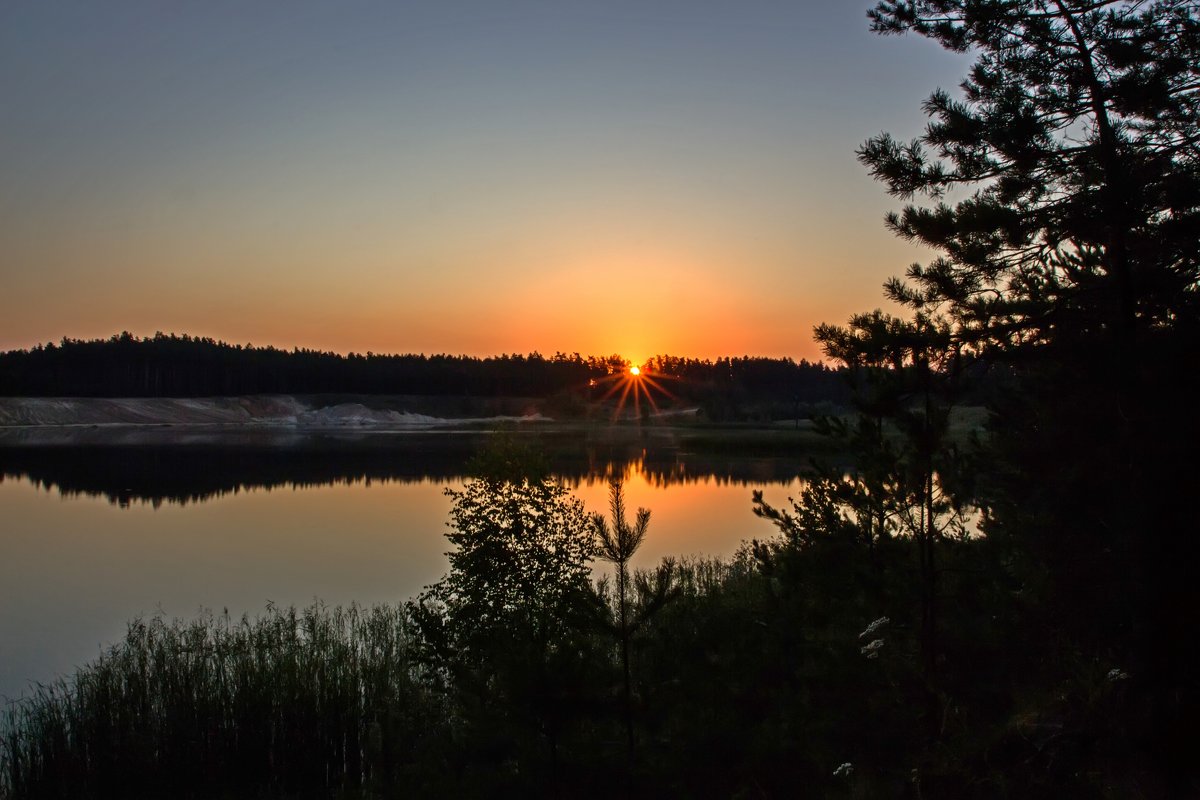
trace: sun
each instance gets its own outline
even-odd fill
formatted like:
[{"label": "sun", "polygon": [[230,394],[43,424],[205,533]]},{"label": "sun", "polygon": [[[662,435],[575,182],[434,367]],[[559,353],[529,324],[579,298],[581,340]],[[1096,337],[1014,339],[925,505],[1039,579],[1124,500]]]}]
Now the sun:
[{"label": "sun", "polygon": [[[615,409],[612,416],[614,422],[621,418],[627,403],[631,401],[634,419],[640,420],[645,416],[654,416],[660,413],[655,394],[673,401],[678,400],[660,381],[672,379],[668,376],[653,372],[648,365],[639,367],[627,360],[623,369],[616,370],[601,378],[589,380],[589,386],[600,396],[593,400],[599,404],[603,404],[615,397]],[[647,405],[643,411],[642,403],[643,399]]]}]

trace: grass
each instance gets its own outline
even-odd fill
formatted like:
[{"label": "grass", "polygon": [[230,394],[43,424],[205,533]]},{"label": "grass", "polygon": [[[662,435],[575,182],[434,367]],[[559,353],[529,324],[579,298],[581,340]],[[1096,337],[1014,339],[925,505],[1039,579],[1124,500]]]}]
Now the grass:
[{"label": "grass", "polygon": [[[463,710],[422,676],[415,660],[416,637],[403,606],[330,608],[319,603],[302,610],[272,608],[257,618],[207,614],[193,621],[134,620],[123,641],[70,678],[47,685],[7,709],[0,720],[0,798],[215,797],[334,797],[451,796],[455,787],[474,786],[478,796],[494,795],[498,775],[514,786],[536,784],[536,768],[509,756],[520,749],[465,723]],[[765,655],[767,620],[779,611],[775,580],[741,580],[727,563],[713,561],[677,565],[677,587],[683,599],[657,623],[662,669],[646,688],[646,712],[660,715],[647,729],[645,749],[658,753],[666,775],[682,775],[690,757],[685,730],[720,734],[742,719],[740,701],[730,703],[719,723],[699,723],[685,712],[694,706],[695,685],[708,686],[707,696],[719,694],[732,680],[765,709],[777,705],[774,662]],[[816,433],[744,426],[735,428],[589,429],[586,438],[639,442],[642,436],[673,438],[678,449],[750,454],[805,451]],[[603,686],[584,697],[593,713],[578,723],[580,739],[562,746],[592,787],[612,746]],[[857,618],[834,631],[836,641],[849,640],[847,663],[858,665]],[[984,416],[973,410],[954,420],[961,436],[978,429]],[[796,760],[786,741],[776,746],[773,734],[760,749],[769,756]],[[810,709],[807,688],[801,688],[786,719],[801,719]],[[709,606],[715,627],[708,635],[705,621],[688,613]],[[728,675],[716,667],[724,658],[733,667]],[[558,774],[557,748],[549,775]],[[522,710],[501,707],[500,716]]]},{"label": "grass", "polygon": [[193,797],[344,796],[391,792],[417,764],[437,763],[430,750],[436,747],[445,713],[414,678],[409,633],[402,607],[328,608],[318,603],[301,611],[274,609],[255,619],[208,614],[194,621],[138,620],[130,624],[124,640],[69,680],[46,685],[6,710],[2,726],[0,797],[180,797],[180,786]]}]

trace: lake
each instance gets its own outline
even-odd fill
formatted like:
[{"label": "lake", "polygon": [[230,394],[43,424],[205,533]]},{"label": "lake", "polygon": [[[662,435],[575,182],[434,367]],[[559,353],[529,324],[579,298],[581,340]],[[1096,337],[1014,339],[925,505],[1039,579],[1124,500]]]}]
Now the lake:
[{"label": "lake", "polygon": [[[410,598],[447,571],[445,525],[451,503],[443,490],[462,487],[468,459],[489,436],[480,432],[377,434],[159,431],[153,435],[125,430],[88,443],[0,447],[0,543],[0,696],[12,698],[85,662],[122,637],[127,621],[139,616],[190,617],[205,609],[255,615],[269,603],[305,605],[317,599],[330,604],[399,602]],[[643,506],[653,512],[648,536],[634,563],[650,568],[665,556],[732,555],[744,539],[771,537],[775,528],[752,515],[751,490],[759,489],[777,506],[798,493],[806,460],[802,453],[746,455],[740,446],[722,447],[659,431],[651,435],[562,432],[534,437],[555,471],[591,511],[607,513],[608,475],[624,476],[629,513]]]}]

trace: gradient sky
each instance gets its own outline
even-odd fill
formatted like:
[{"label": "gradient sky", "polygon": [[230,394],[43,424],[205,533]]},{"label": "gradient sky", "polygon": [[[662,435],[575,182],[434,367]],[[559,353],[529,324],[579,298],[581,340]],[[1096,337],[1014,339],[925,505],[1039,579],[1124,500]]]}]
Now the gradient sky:
[{"label": "gradient sky", "polygon": [[909,138],[924,126],[919,103],[936,87],[955,88],[967,62],[920,38],[877,37],[868,31],[867,2],[552,2],[137,2],[9,2],[0,9],[0,350],[75,337],[184,332],[236,342],[363,352],[616,352],[638,360],[659,352],[704,357],[741,353],[815,358],[811,326],[882,305],[880,283],[926,255],[885,231],[881,215],[897,205],[855,160],[854,148],[881,129]]}]

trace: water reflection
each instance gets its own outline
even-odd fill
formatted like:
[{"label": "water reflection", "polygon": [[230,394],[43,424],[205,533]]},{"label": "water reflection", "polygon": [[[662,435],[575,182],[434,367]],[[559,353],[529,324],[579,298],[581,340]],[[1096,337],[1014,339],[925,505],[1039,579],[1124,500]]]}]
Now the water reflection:
[{"label": "water reflection", "polygon": [[[483,435],[435,435],[362,439],[312,437],[283,446],[256,440],[171,446],[161,443],[77,446],[0,447],[0,548],[0,702],[70,670],[122,636],[126,622],[140,615],[194,616],[200,608],[257,614],[269,603],[305,605],[317,597],[331,604],[397,602],[410,598],[447,571],[446,518],[451,504],[443,489],[462,487],[464,466],[483,442]],[[625,477],[627,505],[652,509],[650,535],[634,560],[637,567],[652,567],[665,556],[730,556],[745,539],[771,536],[774,528],[751,513],[751,490],[763,489],[771,502],[782,504],[799,490],[803,459],[714,453],[666,437],[617,441],[565,437],[538,441],[556,471],[590,511],[607,512],[607,478]]]},{"label": "water reflection", "polygon": [[[468,462],[482,444],[481,435],[413,435],[380,440],[310,439],[284,447],[259,443],[192,445],[45,446],[0,448],[0,478],[21,479],[68,498],[80,495],[103,498],[120,508],[143,502],[157,508],[165,503],[187,505],[247,491],[395,482],[406,484],[458,482],[466,472]],[[643,442],[543,440],[542,441],[555,473],[569,486],[605,484],[611,476],[639,475],[656,488],[695,483],[739,486],[788,483],[802,474],[803,461],[797,458],[761,457],[706,453],[672,440]]]}]

